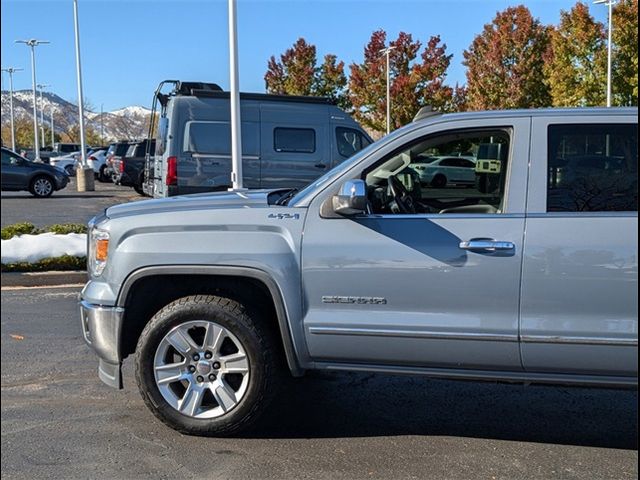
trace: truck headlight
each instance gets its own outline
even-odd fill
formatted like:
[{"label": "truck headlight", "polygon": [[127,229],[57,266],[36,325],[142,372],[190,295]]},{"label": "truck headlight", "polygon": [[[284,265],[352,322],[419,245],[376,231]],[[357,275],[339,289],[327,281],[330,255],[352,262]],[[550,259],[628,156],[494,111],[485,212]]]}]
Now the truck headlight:
[{"label": "truck headlight", "polygon": [[105,231],[97,229],[92,229],[90,233],[89,248],[89,268],[91,273],[96,276],[101,275],[107,265],[109,246],[109,233]]}]

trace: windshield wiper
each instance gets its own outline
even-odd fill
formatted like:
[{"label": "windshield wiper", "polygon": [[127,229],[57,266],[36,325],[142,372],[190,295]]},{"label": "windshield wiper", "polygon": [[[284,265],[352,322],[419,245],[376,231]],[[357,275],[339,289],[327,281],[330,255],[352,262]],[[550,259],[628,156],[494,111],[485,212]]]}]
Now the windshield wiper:
[{"label": "windshield wiper", "polygon": [[286,206],[291,199],[297,194],[299,190],[296,188],[290,190],[276,201],[274,205],[282,206]]}]

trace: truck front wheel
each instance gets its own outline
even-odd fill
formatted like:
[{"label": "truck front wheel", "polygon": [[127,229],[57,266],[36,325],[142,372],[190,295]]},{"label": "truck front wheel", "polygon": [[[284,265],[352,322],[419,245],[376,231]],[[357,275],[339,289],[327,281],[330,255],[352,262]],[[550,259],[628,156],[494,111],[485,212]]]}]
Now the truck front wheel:
[{"label": "truck front wheel", "polygon": [[144,401],[155,416],[172,428],[185,434],[212,436],[227,436],[235,434],[251,425],[267,407],[276,387],[276,362],[274,339],[262,321],[254,313],[250,315],[243,305],[231,299],[206,295],[197,295],[178,299],[159,311],[146,326],[139,339],[136,351],[136,380]]}]

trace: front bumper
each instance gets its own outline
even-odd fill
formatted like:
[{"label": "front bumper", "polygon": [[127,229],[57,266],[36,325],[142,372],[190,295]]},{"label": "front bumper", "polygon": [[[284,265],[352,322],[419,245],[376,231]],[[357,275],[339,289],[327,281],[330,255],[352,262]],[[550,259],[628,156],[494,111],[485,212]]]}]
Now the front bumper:
[{"label": "front bumper", "polygon": [[99,358],[99,364],[98,373],[101,380],[106,384],[114,388],[121,389],[122,385],[120,349],[119,347],[121,326],[124,313],[124,309],[119,307],[109,307],[94,305],[80,299],[79,305],[82,330],[84,340],[95,352]]}]

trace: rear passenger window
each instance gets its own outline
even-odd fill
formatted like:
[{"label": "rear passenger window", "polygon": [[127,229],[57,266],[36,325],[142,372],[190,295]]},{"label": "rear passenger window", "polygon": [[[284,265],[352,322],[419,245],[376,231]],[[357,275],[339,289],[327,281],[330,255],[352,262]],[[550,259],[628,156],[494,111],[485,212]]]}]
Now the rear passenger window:
[{"label": "rear passenger window", "polygon": [[337,127],[336,132],[337,146],[339,154],[344,157],[349,158],[367,146],[371,143],[362,133],[354,129],[341,127]]},{"label": "rear passenger window", "polygon": [[274,131],[274,150],[278,152],[288,153],[314,153],[316,149],[316,139],[315,130],[311,129],[281,128],[276,128]]},{"label": "rear passenger window", "polygon": [[591,125],[553,125],[549,127],[548,180],[547,212],[581,212],[638,211],[638,138],[637,125],[625,124],[615,124]]}]

